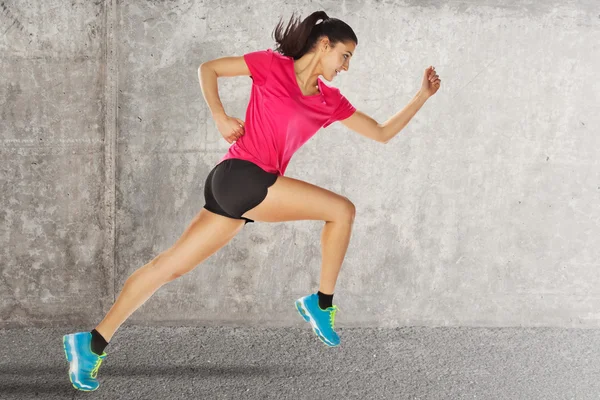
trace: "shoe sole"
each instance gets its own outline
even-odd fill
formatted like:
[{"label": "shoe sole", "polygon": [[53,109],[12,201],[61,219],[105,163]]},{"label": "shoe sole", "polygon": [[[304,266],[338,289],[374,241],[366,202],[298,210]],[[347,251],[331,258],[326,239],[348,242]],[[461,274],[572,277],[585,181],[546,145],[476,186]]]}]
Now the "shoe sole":
[{"label": "shoe sole", "polygon": [[[72,360],[72,358],[67,350],[67,336],[69,335],[65,335],[64,337],[63,335],[63,347],[67,361],[69,362],[69,367]],[[69,373],[69,379],[73,387],[78,390],[88,392],[94,391],[98,389],[98,387],[94,389],[83,389],[76,386],[73,382],[72,376],[72,372],[70,370]]]},{"label": "shoe sole", "polygon": [[314,332],[321,341],[330,347],[336,347],[340,344],[333,344],[326,339],[320,332],[317,327],[316,322],[310,315],[307,311],[303,300],[297,300],[295,304],[298,312],[302,317],[305,321],[310,323],[312,327]]}]

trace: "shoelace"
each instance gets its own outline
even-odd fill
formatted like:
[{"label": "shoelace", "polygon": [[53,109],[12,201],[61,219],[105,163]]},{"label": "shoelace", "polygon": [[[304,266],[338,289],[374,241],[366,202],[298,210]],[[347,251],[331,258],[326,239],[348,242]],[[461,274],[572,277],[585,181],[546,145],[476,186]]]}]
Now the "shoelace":
[{"label": "shoelace", "polygon": [[95,365],[91,372],[91,377],[95,379],[97,376],[98,370],[102,362],[102,359],[100,358],[99,357],[96,361]]},{"label": "shoelace", "polygon": [[333,330],[334,326],[335,316],[336,313],[339,309],[337,305],[332,305],[333,309],[330,313],[330,324]]}]

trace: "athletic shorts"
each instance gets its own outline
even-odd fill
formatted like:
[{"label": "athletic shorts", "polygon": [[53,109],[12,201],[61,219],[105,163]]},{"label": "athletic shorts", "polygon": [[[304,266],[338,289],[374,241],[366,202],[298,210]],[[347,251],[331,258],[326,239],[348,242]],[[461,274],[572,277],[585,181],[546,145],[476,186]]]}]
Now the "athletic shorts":
[{"label": "athletic shorts", "polygon": [[260,204],[266,197],[268,187],[273,186],[279,174],[267,172],[257,165],[249,161],[240,159],[226,159],[214,167],[207,176],[204,189],[205,203],[204,208],[214,213],[236,219],[242,219],[246,221],[244,225],[255,220],[242,217],[244,213]]}]

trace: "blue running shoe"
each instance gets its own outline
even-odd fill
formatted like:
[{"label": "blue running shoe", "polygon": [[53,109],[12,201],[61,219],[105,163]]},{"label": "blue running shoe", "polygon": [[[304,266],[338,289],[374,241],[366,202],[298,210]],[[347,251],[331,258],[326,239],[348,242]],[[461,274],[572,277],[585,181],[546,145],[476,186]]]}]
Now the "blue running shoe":
[{"label": "blue running shoe", "polygon": [[315,293],[296,300],[295,304],[298,311],[305,321],[310,322],[316,335],[327,345],[333,347],[338,346],[340,342],[340,339],[337,333],[333,330],[334,326],[335,315],[339,308],[335,305],[324,310],[320,308],[318,300],[318,294]]},{"label": "blue running shoe", "polygon": [[107,355],[105,351],[100,356],[91,351],[91,332],[77,332],[79,333],[68,334],[63,336],[63,345],[66,357],[70,364],[69,377],[72,384],[76,389],[84,391],[94,391],[100,386],[96,379],[98,370],[103,360]]}]

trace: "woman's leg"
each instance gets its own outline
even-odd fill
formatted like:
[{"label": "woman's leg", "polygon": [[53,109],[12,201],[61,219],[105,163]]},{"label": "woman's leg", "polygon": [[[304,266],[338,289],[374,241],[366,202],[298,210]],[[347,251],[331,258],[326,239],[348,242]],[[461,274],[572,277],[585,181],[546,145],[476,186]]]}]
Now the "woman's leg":
[{"label": "woman's leg", "polygon": [[321,238],[322,260],[322,266],[321,271],[319,292],[326,294],[333,294],[341,266],[349,244],[353,223],[346,221],[326,221],[323,229]]},{"label": "woman's leg", "polygon": [[230,218],[213,213],[203,208],[197,215],[182,235],[172,247],[160,254],[147,264],[135,271],[127,280],[115,303],[96,329],[104,338],[108,342],[123,322],[136,310],[158,289],[165,284],[189,272],[230,241],[241,229],[245,225],[245,220]]},{"label": "woman's leg", "polygon": [[344,257],[348,247],[355,215],[355,206],[349,199],[328,190],[297,179],[282,176],[278,176],[277,181],[269,187],[267,196],[259,205],[243,214],[242,216],[256,221],[269,222],[276,222],[300,220],[321,220],[326,222],[321,235],[322,261],[320,285],[320,292],[327,294],[333,294],[335,286]]}]

